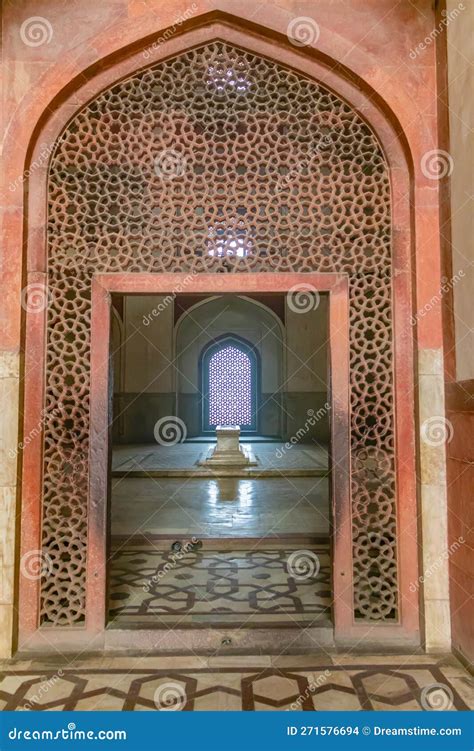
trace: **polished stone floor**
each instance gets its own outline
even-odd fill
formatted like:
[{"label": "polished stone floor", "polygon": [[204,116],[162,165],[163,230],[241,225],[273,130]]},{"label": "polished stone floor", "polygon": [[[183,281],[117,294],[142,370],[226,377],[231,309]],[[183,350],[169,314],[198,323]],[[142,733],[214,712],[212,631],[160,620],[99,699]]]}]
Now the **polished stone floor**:
[{"label": "polished stone floor", "polygon": [[[154,444],[134,444],[114,447],[112,461],[112,477],[140,477],[183,476],[195,473],[202,475],[213,475],[212,470],[200,467],[198,463],[206,458],[211,448],[215,446],[215,442],[187,442],[169,446]],[[248,443],[244,440],[240,442],[257,462],[257,466],[238,470],[230,470],[235,474],[242,476],[318,476],[328,471],[328,454],[327,447],[314,444],[287,444],[261,441]]]},{"label": "polished stone floor", "polygon": [[329,533],[328,477],[263,478],[258,479],[236,478],[123,478],[112,479],[112,536],[128,538],[135,535],[144,535],[149,538],[158,535],[169,535],[223,538],[228,537],[255,537],[302,534],[326,538]]},{"label": "polished stone floor", "polygon": [[291,546],[250,546],[228,550],[203,548],[194,550],[189,540],[180,551],[158,549],[152,545],[130,545],[120,547],[112,556],[110,566],[109,625],[120,627],[139,626],[146,628],[177,626],[181,628],[258,626],[263,627],[316,625],[330,618],[331,594],[330,560],[327,544],[305,550],[295,544]]},{"label": "polished stone floor", "polygon": [[6,710],[246,710],[423,710],[427,711],[441,709],[452,711],[474,708],[474,680],[453,656],[403,655],[381,656],[330,654],[310,656],[256,656],[170,657],[100,657],[70,661],[61,658],[45,661],[12,661],[0,664],[0,708]]}]

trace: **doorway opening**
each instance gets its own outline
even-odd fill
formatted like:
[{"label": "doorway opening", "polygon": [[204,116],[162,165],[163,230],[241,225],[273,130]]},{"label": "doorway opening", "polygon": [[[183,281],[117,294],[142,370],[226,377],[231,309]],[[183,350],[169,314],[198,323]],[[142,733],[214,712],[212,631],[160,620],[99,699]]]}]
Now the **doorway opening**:
[{"label": "doorway opening", "polygon": [[[110,550],[108,572],[108,628],[245,628],[331,626],[332,600],[329,442],[328,301],[326,294],[309,293],[307,310],[298,310],[288,293],[241,295],[113,295],[110,353],[113,400],[111,407],[112,456],[110,486]],[[240,448],[249,460],[248,464],[216,467],[205,464],[216,447],[216,426],[239,426]]]}]

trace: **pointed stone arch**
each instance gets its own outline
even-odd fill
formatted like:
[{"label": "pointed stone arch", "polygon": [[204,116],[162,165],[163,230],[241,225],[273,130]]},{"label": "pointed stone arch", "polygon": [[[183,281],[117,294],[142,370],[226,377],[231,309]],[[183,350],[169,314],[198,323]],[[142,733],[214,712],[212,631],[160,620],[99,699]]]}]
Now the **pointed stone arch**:
[{"label": "pointed stone arch", "polygon": [[[377,108],[345,78],[313,61],[305,60],[304,72],[296,72],[298,56],[292,49],[276,56],[283,61],[277,64],[270,55],[272,42],[247,38],[239,31],[227,29],[217,37],[208,29],[209,41],[199,47],[191,45],[179,54],[139,71],[131,58],[117,64],[116,69],[98,77],[96,89],[109,78],[108,86],[78,112],[70,120],[58,141],[52,158],[49,175],[50,213],[52,205],[57,210],[53,217],[49,213],[48,256],[48,278],[41,263],[32,263],[39,282],[48,284],[53,303],[39,329],[29,320],[29,341],[39,336],[49,342],[47,332],[68,318],[68,307],[73,299],[81,315],[74,323],[76,335],[87,324],[90,274],[99,273],[187,270],[191,273],[216,272],[251,273],[255,271],[307,271],[351,273],[353,342],[358,345],[360,368],[353,383],[354,392],[358,391],[358,405],[364,397],[375,407],[366,414],[363,409],[353,411],[352,431],[370,439],[358,443],[352,453],[353,508],[354,606],[354,619],[382,620],[393,626],[401,624],[412,633],[418,629],[417,616],[400,610],[400,591],[407,593],[405,570],[416,558],[413,547],[404,540],[403,544],[409,555],[402,566],[398,565],[401,555],[398,547],[398,525],[406,515],[412,523],[415,506],[413,462],[402,448],[403,475],[395,463],[395,436],[413,436],[412,416],[406,408],[399,411],[395,423],[394,399],[402,406],[400,396],[394,392],[393,372],[398,369],[398,386],[410,383],[411,343],[407,335],[394,350],[395,357],[390,361],[391,376],[386,380],[379,361],[376,368],[386,389],[382,400],[373,399],[374,382],[366,376],[367,357],[360,358],[360,354],[369,341],[379,343],[385,352],[394,345],[393,322],[399,327],[401,307],[410,305],[410,283],[406,276],[402,279],[395,277],[399,298],[391,295],[393,271],[406,273],[410,267],[408,186],[409,173],[399,138],[393,140],[392,127]],[[317,91],[325,128],[340,128],[341,147],[344,151],[344,136],[360,145],[367,138],[372,174],[358,170],[353,177],[351,200],[363,226],[377,225],[379,230],[371,233],[371,244],[366,242],[368,235],[353,236],[344,252],[336,254],[336,245],[329,246],[321,240],[317,262],[310,240],[301,236],[295,246],[295,238],[289,237],[285,221],[279,222],[289,243],[284,257],[277,251],[262,253],[265,239],[257,225],[253,238],[246,238],[249,251],[234,258],[209,251],[212,235],[201,238],[201,251],[190,249],[184,255],[172,253],[158,261],[142,238],[132,237],[136,231],[133,215],[127,217],[132,236],[122,245],[123,238],[114,233],[113,243],[117,253],[110,255],[108,243],[85,243],[75,234],[75,251],[69,256],[63,241],[71,226],[66,204],[60,206],[67,190],[60,196],[62,179],[63,187],[74,182],[74,163],[81,155],[72,158],[64,173],[61,162],[79,136],[92,144],[95,134],[87,131],[84,119],[98,104],[123,93],[132,80],[145,82],[154,68],[173,65],[173,61],[186,56],[195,61],[206,47],[213,50],[213,54],[241,58],[251,66],[253,61],[267,73],[273,69],[276,75],[295,82],[307,92]],[[73,397],[71,404],[66,399],[64,420],[47,426],[44,456],[50,472],[43,475],[52,486],[60,477],[62,492],[71,494],[78,521],[72,534],[71,523],[65,524],[51,512],[54,502],[53,495],[43,494],[42,517],[45,549],[53,550],[55,581],[43,581],[43,622],[59,626],[83,623],[86,617],[84,580],[87,548],[87,460],[87,399],[83,399],[79,408]],[[57,355],[48,350],[46,370],[28,390],[27,399],[31,399],[33,390],[43,399],[44,387],[49,390],[45,405],[52,411],[57,395],[51,389],[50,377]],[[377,171],[382,189],[376,206],[365,203],[363,184],[366,177],[368,185]],[[72,268],[68,261],[76,252],[82,257],[82,272],[74,274],[73,292],[67,290]],[[385,312],[369,338],[363,332],[364,313],[373,321],[377,308]],[[64,466],[69,467],[71,446],[75,455],[74,493],[64,475]],[[375,494],[370,491],[374,476],[381,468],[384,473],[384,491]],[[43,449],[38,445],[28,458],[36,468]],[[29,245],[34,260],[41,258],[41,241]],[[344,245],[344,231],[349,237],[352,230],[341,222],[339,252]],[[136,132],[129,137],[146,151],[144,135]],[[395,499],[403,486],[408,501],[398,508]],[[122,196],[112,177],[107,197]],[[384,449],[377,440],[376,424],[382,426]],[[116,134],[103,118],[100,125],[105,128],[112,140]],[[74,549],[61,550],[61,540],[70,539]],[[30,632],[39,624],[37,616],[28,619]],[[23,539],[23,549],[30,549],[31,531]],[[242,230],[236,215],[231,231]],[[340,191],[350,194],[350,178]],[[36,481],[35,493],[41,498],[40,482]],[[273,175],[278,190],[282,176]],[[323,160],[319,151],[315,160],[319,167]],[[79,208],[83,197],[75,190]],[[175,38],[170,47],[184,44]],[[147,169],[157,166],[147,158]],[[34,176],[35,181],[45,176],[40,172]],[[321,211],[321,225],[328,214]],[[26,583],[22,590],[24,596],[30,586]],[[306,177],[307,164],[299,178]],[[38,196],[32,202],[38,208]],[[380,265],[380,251],[385,259]],[[396,490],[397,479],[403,481]],[[351,272],[345,264],[351,262]],[[132,72],[125,72],[130,64]],[[407,598],[414,605],[414,597]]]},{"label": "pointed stone arch", "polygon": [[[260,371],[258,353],[249,341],[235,334],[227,333],[205,345],[201,353],[199,365],[201,381],[201,421],[203,433],[213,432],[218,425],[239,425],[242,433],[258,433],[258,412],[260,396]],[[232,402],[226,407],[221,402],[226,399],[226,392],[230,389]],[[239,372],[234,376],[228,370],[236,365]],[[225,385],[221,387],[218,380],[225,377]],[[243,380],[243,384],[239,384],[239,380]]]}]

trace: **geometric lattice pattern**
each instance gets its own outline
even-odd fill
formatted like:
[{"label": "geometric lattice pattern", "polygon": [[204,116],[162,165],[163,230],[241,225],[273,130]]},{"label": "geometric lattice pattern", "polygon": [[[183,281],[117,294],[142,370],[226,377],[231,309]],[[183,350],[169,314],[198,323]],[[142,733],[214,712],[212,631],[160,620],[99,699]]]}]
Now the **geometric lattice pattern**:
[{"label": "geometric lattice pattern", "polygon": [[236,347],[229,345],[222,348],[213,354],[208,362],[209,396],[209,411],[208,420],[210,426],[225,425],[253,425],[255,421],[255,416],[252,409],[253,405],[252,390],[255,377],[252,371],[252,363],[249,356]]},{"label": "geometric lattice pattern", "polygon": [[45,428],[44,459],[43,544],[54,565],[42,586],[42,621],[67,626],[83,620],[87,530],[90,310],[91,275],[98,272],[346,272],[350,278],[350,334],[354,606],[355,617],[370,619],[397,619],[397,583],[391,303],[391,232],[390,183],[386,161],[374,133],[355,110],[323,86],[274,62],[216,41],[141,71],[107,89],[75,115],[59,138],[51,160],[49,178],[48,267],[51,302],[48,310],[46,408],[51,416]]},{"label": "geometric lattice pattern", "polygon": [[329,557],[327,546],[322,546],[315,551],[319,561],[319,568],[313,575],[299,579],[289,565],[293,549],[245,550],[220,551],[210,550],[188,553],[178,560],[170,553],[147,547],[141,548],[127,546],[119,549],[111,558],[110,577],[109,617],[121,625],[140,622],[167,625],[171,623],[180,627],[258,623],[262,626],[282,623],[294,625],[301,621],[308,626],[320,618],[330,619],[331,593]]},{"label": "geometric lattice pattern", "polygon": [[144,710],[157,711],[162,697],[168,701],[167,709],[179,711],[220,710],[251,711],[398,710],[413,711],[427,709],[423,704],[423,691],[438,685],[438,694],[447,704],[446,709],[452,711],[474,709],[473,681],[465,670],[450,657],[418,660],[417,656],[401,655],[385,659],[366,657],[355,664],[353,656],[338,655],[335,665],[329,656],[323,665],[320,660],[305,667],[288,657],[274,659],[281,664],[269,667],[256,656],[251,664],[235,667],[235,657],[226,663],[225,657],[219,656],[219,668],[208,668],[206,658],[189,658],[188,664],[176,670],[176,657],[129,658],[129,664],[125,666],[123,656],[115,668],[113,658],[103,668],[94,662],[62,665],[19,663],[7,667],[0,675],[0,710]]}]

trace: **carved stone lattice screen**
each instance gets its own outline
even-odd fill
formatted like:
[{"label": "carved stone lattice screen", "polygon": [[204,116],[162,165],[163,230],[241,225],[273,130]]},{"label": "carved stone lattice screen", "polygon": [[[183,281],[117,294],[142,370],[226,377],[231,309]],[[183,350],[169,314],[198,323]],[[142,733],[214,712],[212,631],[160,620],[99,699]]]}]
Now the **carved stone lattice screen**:
[{"label": "carved stone lattice screen", "polygon": [[203,423],[203,431],[215,430],[218,425],[225,426],[237,425],[244,431],[256,430],[257,422],[257,411],[256,384],[257,378],[255,356],[246,351],[237,343],[233,337],[229,337],[217,342],[206,350],[201,362],[202,374],[201,381],[202,385]]},{"label": "carved stone lattice screen", "polygon": [[387,165],[374,132],[348,104],[313,81],[268,60],[216,41],[144,70],[104,91],[73,118],[59,139],[52,158],[49,177],[48,270],[51,297],[47,325],[46,406],[51,416],[45,428],[44,462],[43,545],[54,564],[53,574],[42,582],[41,622],[57,625],[76,625],[84,619],[87,542],[87,524],[91,275],[98,272],[345,272],[350,275],[351,423],[354,586],[355,618],[397,620],[397,583],[391,304],[391,246],[390,189]]}]

